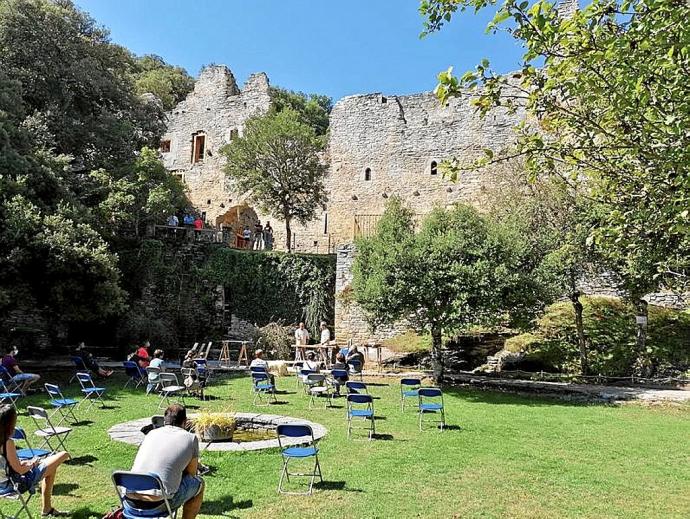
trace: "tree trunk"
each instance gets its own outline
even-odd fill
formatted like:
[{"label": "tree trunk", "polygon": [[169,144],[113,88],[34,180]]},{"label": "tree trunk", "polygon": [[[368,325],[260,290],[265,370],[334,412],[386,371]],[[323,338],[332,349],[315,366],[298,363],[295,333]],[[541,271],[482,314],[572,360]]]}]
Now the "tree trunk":
[{"label": "tree trunk", "polygon": [[587,345],[583,322],[583,306],[580,300],[581,293],[577,290],[574,290],[569,297],[574,308],[578,347],[580,356],[581,374],[583,375],[587,375],[589,370]]},{"label": "tree trunk", "polygon": [[292,248],[292,233],[290,223],[291,225],[290,218],[285,216],[286,241],[286,248],[287,252],[291,252]]},{"label": "tree trunk", "polygon": [[636,310],[636,350],[637,358],[635,370],[639,376],[649,376],[649,366],[646,357],[646,337],[647,333],[648,303],[639,297],[633,297],[633,303]]},{"label": "tree trunk", "polygon": [[442,331],[440,326],[436,324],[431,326],[432,344],[432,352],[431,350],[432,363],[433,377],[436,384],[440,384],[443,380],[444,368],[443,364],[442,341]]}]

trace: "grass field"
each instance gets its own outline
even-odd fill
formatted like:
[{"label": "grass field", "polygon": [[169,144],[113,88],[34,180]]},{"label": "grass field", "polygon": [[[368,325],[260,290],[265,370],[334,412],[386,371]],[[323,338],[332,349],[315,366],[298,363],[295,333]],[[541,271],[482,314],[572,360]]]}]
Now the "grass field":
[{"label": "grass field", "polygon": [[[295,389],[294,378],[277,379],[282,404],[270,406],[265,412],[301,417],[326,425],[330,433],[320,442],[320,456],[326,482],[312,497],[282,496],[275,492],[282,460],[276,450],[247,453],[205,453],[203,462],[211,466],[202,517],[398,517],[538,517],[602,517],[649,518],[690,517],[690,406],[574,405],[554,400],[531,398],[445,387],[450,430],[419,432],[414,411],[400,412],[398,380],[373,380],[378,431],[387,439],[347,441],[342,398],[333,409],[308,409],[308,399]],[[156,414],[157,398],[145,396],[141,390],[121,390],[124,379],[114,378],[108,381],[111,408],[78,413],[79,418],[92,423],[77,426],[68,441],[74,460],[59,470],[55,506],[71,512],[75,518],[100,517],[117,502],[109,477],[114,469],[129,469],[136,451],[132,446],[110,441],[105,431],[115,423]],[[189,399],[190,406],[219,410],[252,411],[249,377],[219,379],[209,392],[215,399],[204,403]],[[39,404],[46,398],[38,394],[23,402]],[[22,416],[19,423],[31,429],[28,417]],[[32,509],[38,514],[38,499],[32,500]],[[11,512],[7,502],[0,501],[3,511]],[[65,392],[77,394],[74,385]]]}]

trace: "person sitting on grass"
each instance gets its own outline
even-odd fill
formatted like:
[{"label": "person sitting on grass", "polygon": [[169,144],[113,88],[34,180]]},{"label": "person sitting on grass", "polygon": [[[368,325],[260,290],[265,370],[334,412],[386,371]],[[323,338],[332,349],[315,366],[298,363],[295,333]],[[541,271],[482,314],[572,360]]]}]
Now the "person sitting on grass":
[{"label": "person sitting on grass", "polygon": [[[199,443],[197,437],[185,429],[187,422],[186,408],[178,404],[172,404],[166,410],[164,416],[164,426],[150,431],[145,437],[139,448],[132,468],[132,472],[156,474],[161,480],[172,510],[182,507],[183,511],[182,519],[193,519],[198,515],[203,501],[204,481],[198,474]],[[160,495],[153,493],[128,492],[124,503],[125,515],[131,510],[145,510],[145,515],[153,515],[157,513],[166,513],[165,505]]]},{"label": "person sitting on grass", "polygon": [[154,351],[154,356],[149,365],[148,370],[147,376],[148,380],[147,389],[147,394],[152,392],[159,382],[159,374],[165,371],[164,362],[164,350],[158,349]]},{"label": "person sitting on grass", "polygon": [[92,372],[96,374],[100,377],[105,378],[109,377],[113,374],[113,370],[106,370],[101,368],[91,353],[87,351],[84,342],[80,342],[74,352],[74,355],[80,357],[87,368]]},{"label": "person sitting on grass", "polygon": [[15,431],[17,416],[15,408],[10,405],[0,406],[0,496],[15,492],[10,477],[10,473],[21,475],[30,487],[28,491],[33,492],[37,484],[41,482],[42,517],[51,517],[70,516],[69,512],[61,512],[52,507],[52,493],[58,467],[70,457],[67,452],[57,452],[41,460],[35,458],[24,461],[19,460],[12,437]]},{"label": "person sitting on grass", "polygon": [[18,350],[13,346],[8,346],[5,351],[5,355],[2,357],[1,364],[9,373],[11,377],[11,382],[17,385],[18,388],[22,394],[26,395],[29,387],[40,379],[40,375],[31,373],[24,373],[20,368],[15,357],[18,355]]}]

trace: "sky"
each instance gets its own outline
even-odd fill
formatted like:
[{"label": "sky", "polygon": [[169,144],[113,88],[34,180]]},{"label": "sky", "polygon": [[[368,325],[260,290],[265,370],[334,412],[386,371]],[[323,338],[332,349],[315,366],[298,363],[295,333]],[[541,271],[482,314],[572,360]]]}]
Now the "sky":
[{"label": "sky", "polygon": [[467,13],[458,16],[440,32],[420,39],[423,21],[418,12],[418,0],[75,0],[77,5],[110,30],[112,40],[139,54],[158,54],[169,63],[181,66],[196,78],[201,67],[209,63],[226,64],[233,72],[240,86],[252,72],[266,72],[272,84],[294,90],[330,95],[335,101],[347,95],[366,93],[407,94],[434,90],[437,74],[452,65],[458,74],[472,68],[483,58],[489,58],[496,71],[507,72],[519,67],[520,48],[504,33],[485,35],[484,28],[494,13]]}]

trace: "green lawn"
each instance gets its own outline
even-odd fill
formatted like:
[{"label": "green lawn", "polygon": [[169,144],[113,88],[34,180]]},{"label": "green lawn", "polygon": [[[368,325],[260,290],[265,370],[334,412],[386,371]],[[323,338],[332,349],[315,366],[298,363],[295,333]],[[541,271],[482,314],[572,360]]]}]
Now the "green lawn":
[{"label": "green lawn", "polygon": [[[203,460],[214,469],[206,478],[207,488],[202,517],[545,517],[690,517],[690,407],[575,405],[552,400],[446,388],[446,405],[451,429],[443,432],[432,430],[419,433],[415,412],[400,413],[398,380],[377,380],[371,391],[376,396],[377,430],[388,439],[347,441],[342,400],[337,408],[308,410],[308,398],[295,390],[294,379],[282,378],[277,385],[288,393],[278,396],[285,404],[271,406],[266,412],[301,417],[324,424],[330,431],[320,443],[322,467],[327,484],[310,497],[280,496],[275,492],[281,463],[277,450],[238,454],[206,453]],[[155,414],[157,399],[133,390],[121,391],[122,379],[108,380],[113,408],[79,415],[94,422],[76,427],[69,443],[75,460],[59,471],[55,503],[58,508],[71,510],[76,518],[101,517],[116,501],[110,481],[111,470],[130,468],[136,448],[110,441],[105,431],[115,423]],[[209,393],[218,398],[202,404],[202,408],[252,411],[248,377],[219,380]],[[39,404],[44,398],[40,394],[29,399]],[[20,425],[29,426],[28,418],[20,417]],[[38,512],[37,499],[32,508]]]}]

